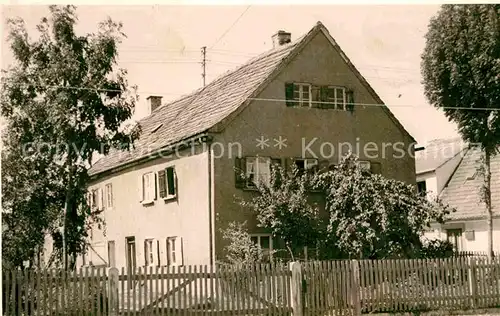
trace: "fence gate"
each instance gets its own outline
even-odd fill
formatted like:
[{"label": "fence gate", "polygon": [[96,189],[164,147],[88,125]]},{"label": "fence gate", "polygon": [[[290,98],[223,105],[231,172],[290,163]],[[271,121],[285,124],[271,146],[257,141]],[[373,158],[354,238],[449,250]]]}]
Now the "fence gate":
[{"label": "fence gate", "polygon": [[355,315],[352,291],[354,282],[352,265],[350,261],[339,260],[337,261],[327,261],[307,262],[301,263],[303,284],[302,285],[303,293],[302,297],[303,315]]},{"label": "fence gate", "polygon": [[265,314],[280,315],[290,315],[290,281],[291,273],[286,265],[261,265],[237,267],[217,266],[152,267],[145,269],[138,269],[135,274],[129,276],[123,268],[118,277],[118,298],[116,308],[120,315],[199,315],[261,315]]}]

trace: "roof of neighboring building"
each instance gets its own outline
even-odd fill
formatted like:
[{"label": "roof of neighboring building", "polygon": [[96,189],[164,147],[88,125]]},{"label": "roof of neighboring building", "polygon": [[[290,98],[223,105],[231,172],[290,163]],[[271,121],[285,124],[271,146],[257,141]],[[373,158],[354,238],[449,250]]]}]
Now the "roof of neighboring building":
[{"label": "roof of neighboring building", "polygon": [[[154,110],[152,114],[138,122],[142,130],[139,138],[134,144],[135,148],[128,151],[111,150],[109,154],[98,160],[89,171],[89,175],[95,175],[126,164],[142,159],[159,150],[172,146],[189,138],[206,132],[215,126],[239,112],[243,105],[248,104],[248,100],[257,95],[280,70],[282,66],[286,65],[314,35],[321,31],[329,38],[346,62],[379,103],[383,104],[383,102],[360,74],[341,50],[320,21],[308,33],[291,43],[275,48],[252,59],[248,62],[235,70],[227,73],[200,89],[178,100],[161,106]],[[400,129],[413,141],[413,137],[408,133],[386,106],[382,107]]]},{"label": "roof of neighboring building", "polygon": [[[484,177],[476,171],[480,166],[481,151],[478,147],[473,147],[467,150],[461,162],[455,171],[446,187],[441,194],[441,198],[452,207],[456,209],[456,212],[451,214],[450,219],[467,219],[484,218],[486,215],[485,205],[481,200],[481,189]],[[490,162],[491,178],[491,187],[492,207],[495,216],[500,216],[500,154],[495,155],[497,156],[492,157]]]},{"label": "roof of neighboring building", "polygon": [[467,146],[460,138],[453,138],[451,139],[438,139],[430,141],[425,147],[424,149],[415,153],[416,169],[416,173],[419,174],[427,172],[434,171],[459,154],[464,152]]}]

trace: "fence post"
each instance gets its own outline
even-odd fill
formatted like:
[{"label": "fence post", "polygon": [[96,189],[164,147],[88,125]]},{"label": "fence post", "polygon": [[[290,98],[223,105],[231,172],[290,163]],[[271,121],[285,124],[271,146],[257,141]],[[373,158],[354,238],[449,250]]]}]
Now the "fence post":
[{"label": "fence post", "polygon": [[351,297],[353,308],[354,315],[361,315],[361,304],[359,295],[360,289],[360,279],[359,264],[357,260],[352,260],[351,267],[352,272],[351,285]]},{"label": "fence post", "polygon": [[303,281],[301,264],[298,262],[291,262],[289,265],[290,271],[292,272],[290,290],[291,288],[291,298],[292,316],[303,316],[303,296],[302,281]]},{"label": "fence post", "polygon": [[108,310],[109,308],[109,315],[118,315],[119,311],[119,300],[118,302],[119,296],[118,292],[119,276],[119,272],[117,268],[113,267],[109,269],[108,277],[109,299]]},{"label": "fence post", "polygon": [[476,308],[477,298],[477,292],[476,271],[476,258],[474,257],[469,257],[469,270],[468,268],[469,276],[469,286],[471,297],[471,302],[472,308]]}]

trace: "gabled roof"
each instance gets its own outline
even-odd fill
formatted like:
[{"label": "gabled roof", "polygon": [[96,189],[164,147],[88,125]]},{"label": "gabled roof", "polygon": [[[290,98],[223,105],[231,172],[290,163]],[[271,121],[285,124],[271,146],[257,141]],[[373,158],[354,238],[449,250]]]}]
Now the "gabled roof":
[{"label": "gabled roof", "polygon": [[430,141],[425,147],[424,150],[420,151],[415,154],[416,170],[417,174],[434,171],[461,153],[468,147],[460,138],[453,138],[451,139],[438,139]]},{"label": "gabled roof", "polygon": [[[451,214],[450,218],[454,220],[477,219],[486,218],[485,204],[481,200],[481,189],[484,177],[480,173],[476,173],[481,163],[479,160],[481,156],[481,152],[479,148],[475,147],[471,147],[465,154],[461,162],[451,178],[448,184],[441,193],[441,197],[447,204],[456,209],[456,212]],[[498,154],[490,160],[491,178],[491,189],[492,205],[494,216],[500,216],[500,154]]]},{"label": "gabled roof", "polygon": [[[232,119],[250,103],[251,99],[256,97],[293,57],[297,55],[306,44],[317,34],[321,31],[325,35],[378,103],[385,104],[352,64],[333,39],[322,23],[318,22],[308,33],[293,42],[271,50],[250,60],[250,61],[233,71],[225,74],[201,89],[176,101],[160,106],[149,116],[138,122],[142,130],[140,138],[134,144],[135,148],[129,151],[112,150],[109,154],[97,161],[88,172],[91,176],[146,158],[151,154],[197,135],[212,131],[220,131]],[[399,129],[413,141],[414,140],[386,106],[381,106]]]}]

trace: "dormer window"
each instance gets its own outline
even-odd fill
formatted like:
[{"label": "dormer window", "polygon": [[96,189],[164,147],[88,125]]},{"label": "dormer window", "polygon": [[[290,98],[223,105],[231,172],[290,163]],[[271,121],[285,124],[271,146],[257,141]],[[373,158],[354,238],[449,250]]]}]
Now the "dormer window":
[{"label": "dormer window", "polygon": [[155,127],[151,132],[151,134],[155,133],[157,130],[161,128],[163,124],[161,123]]}]

